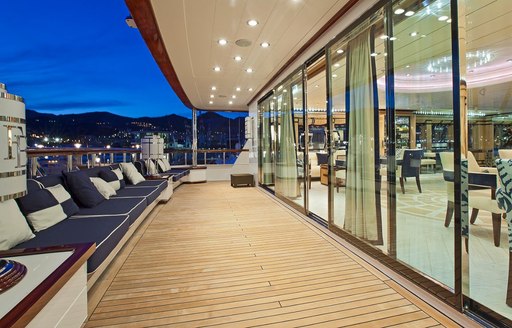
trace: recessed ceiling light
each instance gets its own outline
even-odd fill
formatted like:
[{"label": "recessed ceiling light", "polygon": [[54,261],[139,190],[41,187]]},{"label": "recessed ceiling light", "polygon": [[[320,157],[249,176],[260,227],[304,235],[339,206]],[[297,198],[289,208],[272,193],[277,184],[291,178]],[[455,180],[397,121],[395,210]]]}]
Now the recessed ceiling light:
[{"label": "recessed ceiling light", "polygon": [[254,26],[258,25],[258,21],[254,19],[250,19],[252,20],[248,20],[247,23],[249,26],[254,27]]},{"label": "recessed ceiling light", "polygon": [[252,73],[253,71],[253,69],[251,68],[247,68],[246,71],[248,73]]},{"label": "recessed ceiling light", "polygon": [[450,19],[449,19],[445,22],[450,23],[452,22],[452,21],[451,17]]},{"label": "recessed ceiling light", "polygon": [[217,72],[218,72],[222,69],[220,67],[216,66],[216,68],[215,66],[213,70]]},{"label": "recessed ceiling light", "polygon": [[414,37],[418,35],[418,33],[416,32],[411,32],[410,35],[412,37]]},{"label": "recessed ceiling light", "polygon": [[391,42],[392,41],[397,40],[397,37],[390,37]]},{"label": "recessed ceiling light", "polygon": [[377,53],[371,53],[370,56],[375,57],[379,54]]},{"label": "recessed ceiling light", "polygon": [[395,14],[399,15],[404,13],[405,11],[405,10],[401,8],[397,8],[394,12]]},{"label": "recessed ceiling light", "polygon": [[236,91],[241,91],[241,88],[240,87],[236,87]]},{"label": "recessed ceiling light", "polygon": [[212,93],[210,96],[210,98],[214,98],[215,97]]},{"label": "recessed ceiling light", "polygon": [[209,104],[213,104],[213,101],[209,101]]},{"label": "recessed ceiling light", "polygon": [[232,101],[227,102],[231,105],[232,103],[233,105],[233,101]]},{"label": "recessed ceiling light", "polygon": [[242,57],[240,56],[235,56],[234,59],[236,61],[241,61],[242,59]]},{"label": "recessed ceiling light", "polygon": [[413,11],[407,11],[405,14],[405,16],[409,17],[414,15],[416,13]]},{"label": "recessed ceiling light", "polygon": [[222,46],[227,44],[228,43],[226,39],[219,39],[218,42],[219,45],[223,45]]},{"label": "recessed ceiling light", "polygon": [[437,19],[440,21],[444,21],[448,20],[449,17],[447,16],[441,16]]},{"label": "recessed ceiling light", "polygon": [[263,42],[259,45],[264,48],[267,48],[271,45],[267,42]]},{"label": "recessed ceiling light", "polygon": [[419,37],[424,38],[427,36],[423,34]]},{"label": "recessed ceiling light", "polygon": [[383,40],[387,39],[389,37],[386,35],[381,35],[379,38]]},{"label": "recessed ceiling light", "polygon": [[236,95],[232,95],[232,99],[236,99]]},{"label": "recessed ceiling light", "polygon": [[332,76],[333,78],[337,78],[339,76],[337,74],[333,74]]},{"label": "recessed ceiling light", "polygon": [[217,90],[218,89],[214,86],[212,86],[211,89],[213,91]]},{"label": "recessed ceiling light", "polygon": [[251,92],[253,91],[253,88],[249,88],[248,91]]},{"label": "recessed ceiling light", "polygon": [[343,53],[345,51],[342,49],[338,49],[336,52],[339,54]]},{"label": "recessed ceiling light", "polygon": [[318,88],[319,86],[320,85],[315,85],[315,88]]},{"label": "recessed ceiling light", "polygon": [[410,65],[406,65],[406,68],[410,68]]}]

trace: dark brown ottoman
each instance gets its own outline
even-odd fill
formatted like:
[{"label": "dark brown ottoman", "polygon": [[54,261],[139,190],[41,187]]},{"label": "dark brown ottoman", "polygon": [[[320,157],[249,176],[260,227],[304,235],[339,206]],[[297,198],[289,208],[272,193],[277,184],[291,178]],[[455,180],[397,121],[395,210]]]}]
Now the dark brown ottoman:
[{"label": "dark brown ottoman", "polygon": [[241,185],[249,186],[254,187],[254,178],[252,174],[248,174],[244,173],[245,174],[231,174],[231,186],[233,187],[237,187]]}]

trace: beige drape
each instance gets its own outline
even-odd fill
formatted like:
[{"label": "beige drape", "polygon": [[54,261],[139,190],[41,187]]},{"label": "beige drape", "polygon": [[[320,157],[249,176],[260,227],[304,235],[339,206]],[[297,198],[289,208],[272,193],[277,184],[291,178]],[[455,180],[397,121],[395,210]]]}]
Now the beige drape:
[{"label": "beige drape", "polygon": [[295,140],[294,136],[293,115],[291,103],[289,97],[285,96],[289,93],[284,93],[278,97],[277,102],[278,104],[279,124],[278,152],[276,170],[276,185],[275,187],[276,193],[289,198],[294,198],[300,196],[298,184],[297,159]]},{"label": "beige drape", "polygon": [[349,119],[346,194],[346,200],[344,228],[356,236],[372,242],[380,242],[382,238],[376,200],[375,163],[375,122],[372,67],[371,60],[371,33],[368,29],[349,42],[348,69],[349,102],[347,108],[349,112]]}]

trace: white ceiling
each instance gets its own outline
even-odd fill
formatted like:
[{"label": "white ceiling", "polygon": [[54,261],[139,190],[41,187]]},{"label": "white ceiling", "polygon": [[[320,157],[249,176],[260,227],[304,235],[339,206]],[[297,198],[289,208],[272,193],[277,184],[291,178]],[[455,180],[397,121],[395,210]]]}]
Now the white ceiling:
[{"label": "white ceiling", "polygon": [[[172,63],[181,84],[194,107],[201,109],[246,111],[248,102],[256,93],[322,26],[346,4],[349,0],[187,0],[151,0],[158,26]],[[249,39],[253,44],[248,47],[239,47],[234,42],[240,39]],[[246,22],[251,19],[255,19],[260,23],[255,27],[249,27]],[[229,43],[223,47],[216,42],[223,37]],[[270,47],[264,49],[259,45],[263,42],[270,42]],[[236,62],[234,56],[242,56],[242,61]],[[249,67],[255,71],[249,74],[244,71]],[[212,69],[218,65],[222,71],[216,72]],[[216,91],[211,90],[212,85],[216,87]],[[235,91],[238,86],[242,91]]]}]

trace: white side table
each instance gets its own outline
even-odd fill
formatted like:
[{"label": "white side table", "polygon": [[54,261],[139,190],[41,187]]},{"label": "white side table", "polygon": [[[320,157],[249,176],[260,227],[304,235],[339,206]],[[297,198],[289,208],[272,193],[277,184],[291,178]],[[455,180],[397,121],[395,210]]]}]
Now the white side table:
[{"label": "white side table", "polygon": [[18,284],[0,295],[0,327],[81,327],[87,317],[87,279],[86,262],[96,248],[93,243],[76,245],[6,251],[0,252],[0,258],[13,260],[24,264],[27,268],[27,274]]}]

